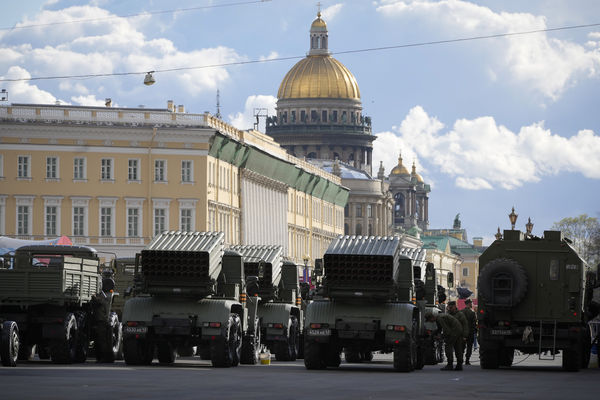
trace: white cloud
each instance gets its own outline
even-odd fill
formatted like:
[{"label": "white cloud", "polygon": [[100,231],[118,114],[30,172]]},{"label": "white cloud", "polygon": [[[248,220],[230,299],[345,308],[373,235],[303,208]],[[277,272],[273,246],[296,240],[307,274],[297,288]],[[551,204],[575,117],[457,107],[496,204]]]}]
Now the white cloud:
[{"label": "white cloud", "polygon": [[[600,69],[600,53],[596,51],[588,51],[584,46],[565,40],[550,38],[546,32],[537,34],[511,36],[488,42],[488,57],[493,60],[497,72],[506,71],[506,78],[519,82],[551,99],[556,100],[569,87],[575,84],[580,76],[598,76]],[[406,17],[417,21],[421,20],[448,34],[457,35],[489,35],[512,32],[548,29],[545,17],[526,13],[494,12],[490,8],[460,0],[443,0],[434,2],[422,0],[409,1],[389,0],[381,3],[377,10],[387,16],[397,18]]]},{"label": "white cloud", "polygon": [[[248,97],[245,103],[245,107],[243,112],[239,112],[233,115],[228,116],[230,123],[239,129],[245,130],[253,127],[256,121],[256,117],[254,115],[254,109],[259,108],[266,108],[269,116],[275,115],[275,106],[277,101],[277,97],[266,95],[253,95]],[[264,119],[260,117],[259,131],[265,132]]]},{"label": "white cloud", "polygon": [[444,174],[453,177],[457,187],[475,190],[496,188],[514,189],[526,183],[539,181],[542,177],[563,172],[579,173],[590,179],[600,179],[600,137],[590,130],[583,130],[569,138],[557,135],[544,128],[543,123],[538,123],[523,127],[517,132],[513,132],[496,122],[493,117],[480,117],[472,120],[464,119],[457,120],[451,129],[444,131],[444,126],[437,118],[429,116],[421,106],[412,108],[399,127],[393,127],[392,132],[377,133],[378,138],[374,143],[374,160],[382,159],[387,172],[395,165],[396,152],[390,153],[390,149],[402,149],[404,164],[408,165],[405,155],[426,160]]},{"label": "white cloud", "polygon": [[[17,102],[41,104],[53,104],[58,100],[52,94],[39,88],[28,81],[16,81],[14,82],[5,82],[7,90],[9,94],[9,100],[12,102]],[[14,66],[9,68],[5,76],[0,76],[0,79],[27,79],[31,78],[30,72],[18,66]]]},{"label": "white cloud", "polygon": [[[83,106],[105,106],[105,100],[103,99],[97,99],[95,95],[91,94],[90,95],[86,95],[76,96],[71,97],[71,100],[78,105]],[[118,106],[115,104],[113,104],[113,107]]]},{"label": "white cloud", "polygon": [[277,58],[279,57],[279,53],[275,51],[271,51],[268,56],[260,56],[259,60],[260,59],[262,61],[268,60],[272,60]]},{"label": "white cloud", "polygon": [[342,2],[328,7],[322,10],[322,14],[323,18],[326,22],[328,22],[332,21],[341,10],[343,6]]}]

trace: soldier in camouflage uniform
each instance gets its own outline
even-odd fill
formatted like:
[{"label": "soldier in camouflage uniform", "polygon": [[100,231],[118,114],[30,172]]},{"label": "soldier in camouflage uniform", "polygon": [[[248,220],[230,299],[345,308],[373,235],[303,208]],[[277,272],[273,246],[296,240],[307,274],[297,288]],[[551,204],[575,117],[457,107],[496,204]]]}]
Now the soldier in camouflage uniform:
[{"label": "soldier in camouflage uniform", "polygon": [[[440,369],[445,371],[452,370],[462,370],[463,358],[462,346],[463,338],[463,331],[461,323],[454,317],[452,315],[443,313],[435,314],[428,312],[425,315],[426,321],[431,322],[437,322],[441,328],[445,344],[445,352],[448,362],[446,366]],[[456,368],[453,368],[453,362],[454,354],[456,354],[457,361]]]},{"label": "soldier in camouflage uniform", "polygon": [[[469,333],[469,329],[468,322],[465,315],[457,309],[456,301],[450,301],[447,307],[446,312],[451,315],[459,321],[462,327],[462,339],[459,344],[460,348],[461,356],[464,352],[465,343]],[[462,356],[460,364],[461,365],[457,364],[457,368],[462,369]],[[458,356],[457,361],[458,363]]]},{"label": "soldier in camouflage uniform", "polygon": [[468,298],[465,302],[465,308],[461,311],[467,319],[468,325],[468,334],[466,342],[466,347],[465,364],[470,366],[470,357],[472,353],[474,340],[475,335],[477,331],[477,321],[475,312],[472,309],[472,300]]}]

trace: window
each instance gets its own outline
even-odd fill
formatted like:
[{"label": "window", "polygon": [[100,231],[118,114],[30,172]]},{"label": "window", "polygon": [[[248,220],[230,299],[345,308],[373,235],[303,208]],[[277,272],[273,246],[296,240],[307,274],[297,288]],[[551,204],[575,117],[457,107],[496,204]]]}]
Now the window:
[{"label": "window", "polygon": [[112,236],[112,207],[101,207],[100,212],[100,236]]},{"label": "window", "polygon": [[166,209],[162,208],[158,208],[154,209],[154,234],[155,236],[160,234],[166,230]]},{"label": "window", "polygon": [[296,112],[297,111],[293,110],[291,112],[291,122],[294,123],[296,122]]},{"label": "window", "polygon": [[77,206],[78,207],[73,207],[73,236],[85,236],[85,208]]},{"label": "window", "polygon": [[47,206],[45,209],[45,236],[57,236],[57,206]]},{"label": "window", "polygon": [[113,178],[113,159],[104,158],[102,159],[101,160],[101,180],[112,180]]},{"label": "window", "polygon": [[127,219],[128,223],[127,232],[128,237],[139,237],[139,208],[127,208]]},{"label": "window", "polygon": [[333,114],[332,116],[332,120],[333,122],[337,122],[338,120],[338,112],[339,111],[335,110],[331,113]]},{"label": "window", "polygon": [[46,160],[46,178],[49,179],[58,179],[58,158],[53,156],[51,157],[47,157]]},{"label": "window", "polygon": [[305,122],[306,120],[306,112],[305,110],[301,110],[300,113],[300,120],[301,122]]},{"label": "window", "polygon": [[85,162],[85,158],[79,157],[75,157],[74,160],[73,179],[76,180],[85,180],[86,178]]},{"label": "window", "polygon": [[190,183],[193,179],[192,174],[192,161],[188,160],[183,160],[181,163],[181,181],[184,182]]},{"label": "window", "polygon": [[362,217],[362,205],[360,204],[359,203],[356,207],[356,215],[354,216],[358,217]]},{"label": "window", "polygon": [[30,178],[30,156],[18,156],[18,178]]},{"label": "window", "polygon": [[193,231],[192,216],[192,209],[181,209],[180,212],[180,230],[184,232],[189,232]]},{"label": "window", "polygon": [[462,275],[465,276],[469,276],[469,268],[466,268],[466,267],[462,269]]},{"label": "window", "polygon": [[157,182],[165,182],[166,180],[166,161],[164,160],[155,160],[155,179],[153,179]]},{"label": "window", "polygon": [[128,180],[131,181],[139,181],[139,170],[138,172],[139,166],[139,160],[137,159],[129,159],[128,162]]},{"label": "window", "polygon": [[327,122],[327,111],[325,110],[323,110],[322,113],[321,121],[323,122]]},{"label": "window", "polygon": [[355,235],[362,235],[362,226],[361,224],[357,224],[356,226]]},{"label": "window", "polygon": [[18,205],[17,208],[17,235],[30,235],[30,227],[31,207],[26,205]]},{"label": "window", "polygon": [[373,208],[371,204],[368,204],[367,207],[367,217],[372,218],[373,216]]}]

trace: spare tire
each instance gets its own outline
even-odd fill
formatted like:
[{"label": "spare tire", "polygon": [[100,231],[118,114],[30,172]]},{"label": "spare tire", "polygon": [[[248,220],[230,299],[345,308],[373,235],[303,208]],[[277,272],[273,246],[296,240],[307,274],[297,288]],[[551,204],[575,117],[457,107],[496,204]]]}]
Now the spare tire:
[{"label": "spare tire", "polygon": [[[498,258],[487,263],[480,271],[478,281],[478,289],[481,296],[488,304],[492,304],[508,306],[514,306],[521,302],[527,293],[528,278],[524,268],[514,260],[503,258]],[[493,286],[496,281],[496,287]]]}]

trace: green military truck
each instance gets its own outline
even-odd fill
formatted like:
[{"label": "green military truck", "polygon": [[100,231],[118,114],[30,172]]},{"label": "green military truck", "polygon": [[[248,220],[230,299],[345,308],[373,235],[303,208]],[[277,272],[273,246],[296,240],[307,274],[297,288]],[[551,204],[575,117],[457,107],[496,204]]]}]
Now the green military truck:
[{"label": "green military truck", "polygon": [[298,270],[297,265],[290,261],[284,261],[282,257],[283,247],[276,245],[238,245],[230,249],[243,255],[245,275],[258,276],[258,297],[260,298],[258,308],[258,316],[260,320],[261,342],[274,354],[277,361],[295,361],[299,355],[300,337],[304,320],[301,308],[301,299]]},{"label": "green military truck", "polygon": [[[195,346],[200,354],[208,354],[214,367],[230,367],[239,365],[242,357],[242,344],[249,351],[244,356],[247,363],[256,363],[260,349],[256,311],[258,302],[253,295],[246,298],[246,286],[242,257],[238,252],[224,251],[224,234],[220,232],[171,232],[160,234],[136,257],[136,296],[127,300],[123,310],[123,354],[126,363],[130,365],[152,364],[155,354],[161,364],[170,364],[175,361],[178,349],[188,349]],[[254,294],[256,277],[249,277],[248,294]]]},{"label": "green military truck", "polygon": [[540,359],[553,359],[561,351],[564,370],[575,371],[588,366],[590,353],[590,331],[587,323],[590,316],[586,293],[590,288],[586,281],[586,264],[559,231],[545,231],[541,238],[524,234],[517,230],[505,230],[502,238],[493,242],[479,258],[480,271],[478,279],[478,319],[481,368],[494,369],[500,366],[509,367],[512,363],[515,349],[525,354],[539,354]]},{"label": "green military truck", "polygon": [[411,259],[400,254],[400,237],[382,237],[340,236],[331,243],[324,256],[324,275],[322,291],[323,299],[316,299],[307,306],[305,322],[304,362],[307,369],[320,369],[339,366],[341,361],[340,354],[343,348],[352,351],[380,351],[386,353],[393,352],[393,365],[396,370],[408,372],[423,367],[422,353],[418,352],[418,338],[422,330],[420,310],[414,303],[414,277]]},{"label": "green military truck", "polygon": [[0,268],[0,319],[14,321],[17,325],[3,332],[14,336],[18,328],[19,352],[18,359],[25,360],[31,358],[35,348],[41,359],[50,357],[54,363],[85,362],[91,342],[99,362],[114,362],[121,338],[120,324],[116,314],[111,311],[114,283],[113,279],[103,279],[99,269],[100,261],[96,251],[90,247],[76,246],[28,245],[17,249],[13,257],[5,257],[4,268]]}]

